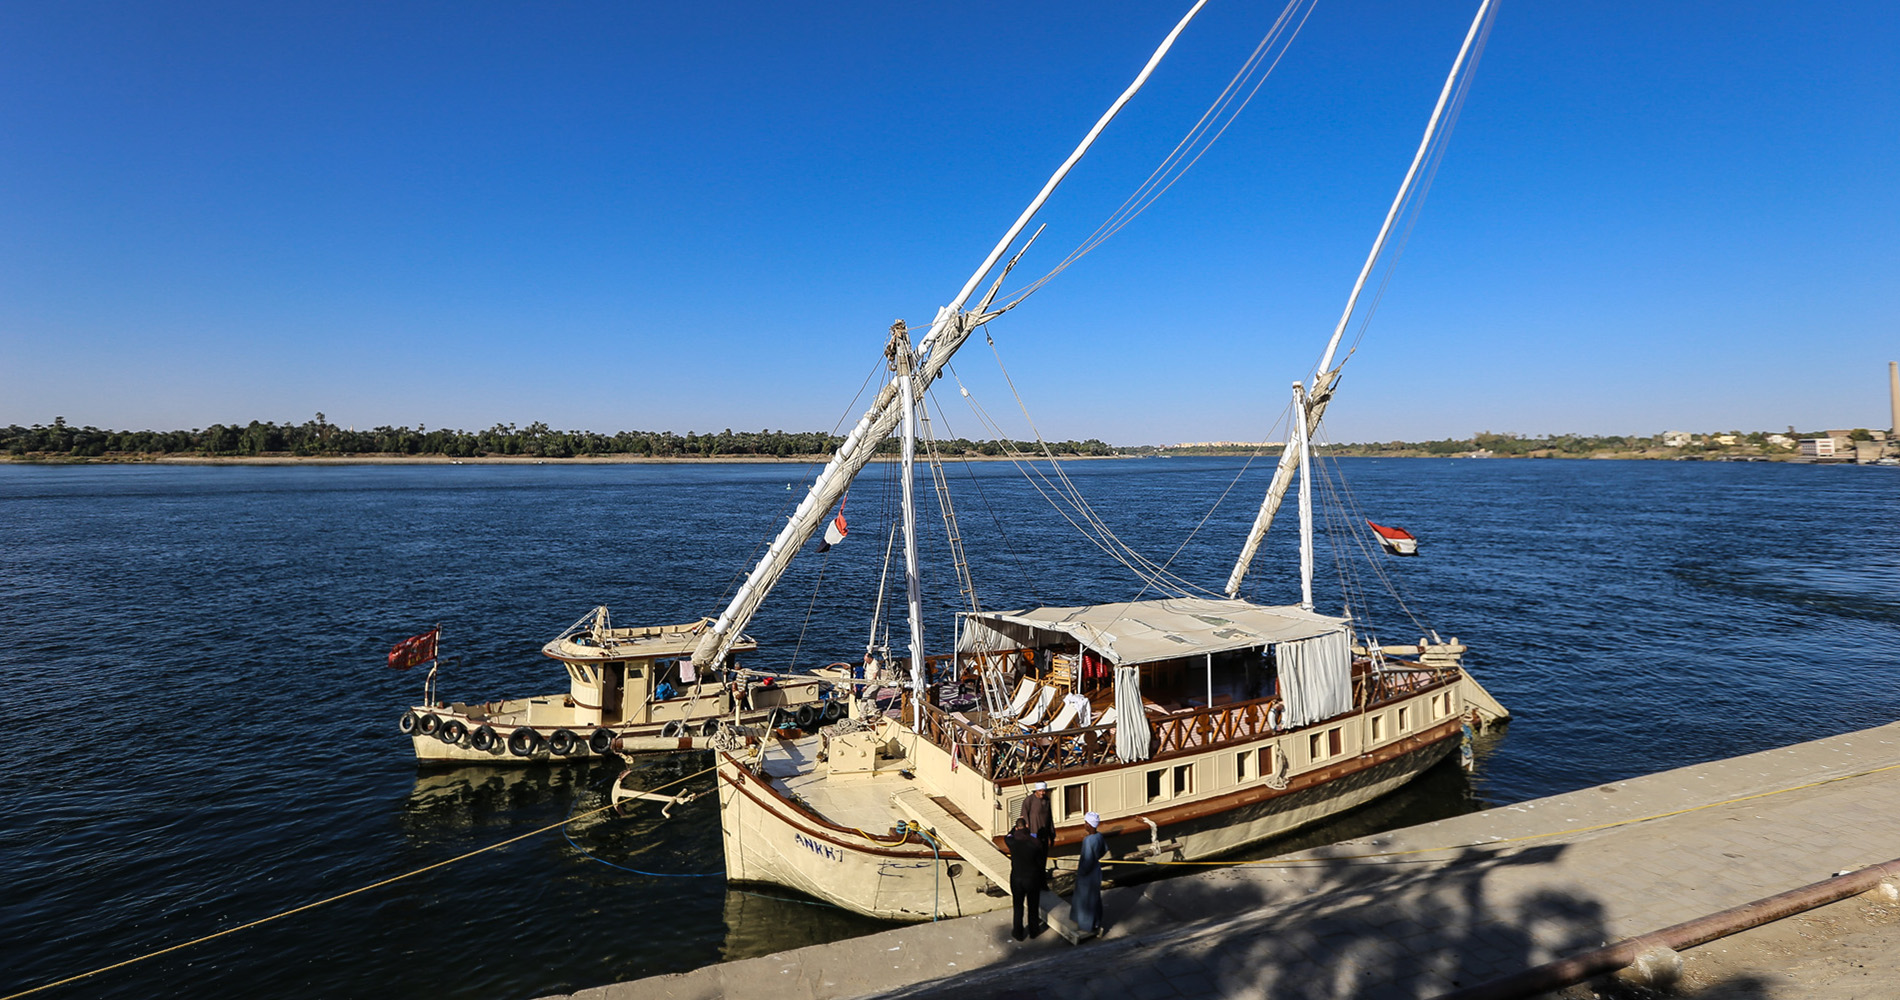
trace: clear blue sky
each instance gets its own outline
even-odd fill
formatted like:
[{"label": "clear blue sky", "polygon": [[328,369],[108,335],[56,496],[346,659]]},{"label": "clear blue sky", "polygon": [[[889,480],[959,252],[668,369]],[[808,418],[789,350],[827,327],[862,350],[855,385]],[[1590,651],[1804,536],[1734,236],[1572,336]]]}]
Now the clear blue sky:
[{"label": "clear blue sky", "polygon": [[[114,3],[17,0],[0,31],[0,422],[167,428],[256,419],[475,427],[506,421],[594,429],[830,429],[870,369],[892,318],[924,325],[1188,4],[1170,3]],[[1560,4],[1506,0],[1430,200],[1328,421],[1333,440],[1463,436],[1482,429],[1536,433],[1887,426],[1885,362],[1900,356],[1900,12],[1893,2]],[[1043,433],[1131,443],[1264,437],[1330,330],[1476,3],[1322,1],[1284,62],[1229,134],[1158,205],[991,330]],[[1044,216],[1051,226],[1022,268],[1038,274],[1094,228],[1174,144],[1266,29],[1267,7],[1215,0]],[[980,338],[957,367],[992,414],[1016,412]],[[948,430],[972,437],[981,429],[952,395]]]}]

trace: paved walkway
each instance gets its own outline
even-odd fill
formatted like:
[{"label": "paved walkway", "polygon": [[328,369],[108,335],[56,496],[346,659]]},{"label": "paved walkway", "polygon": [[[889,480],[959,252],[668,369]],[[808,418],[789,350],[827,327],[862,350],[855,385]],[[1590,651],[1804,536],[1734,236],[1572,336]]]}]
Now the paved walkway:
[{"label": "paved walkway", "polygon": [[1007,911],[930,924],[583,992],[575,1000],[631,1000],[766,996],[787,1000],[881,996],[908,998],[993,997],[998,1000],[1252,996],[1283,998],[1423,998],[1826,878],[1836,872],[1900,857],[1900,723],[1772,751],[1672,771],[1399,830],[1242,868],[1224,868],[1106,892],[1109,933],[1075,948],[1050,933],[1021,946],[1009,941]]}]

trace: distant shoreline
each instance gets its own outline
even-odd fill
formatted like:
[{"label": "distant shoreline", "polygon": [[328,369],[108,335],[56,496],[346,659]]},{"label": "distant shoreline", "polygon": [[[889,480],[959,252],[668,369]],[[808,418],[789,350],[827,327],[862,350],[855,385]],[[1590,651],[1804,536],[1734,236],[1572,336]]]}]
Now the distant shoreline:
[{"label": "distant shoreline", "polygon": [[[495,455],[457,458],[452,456],[372,454],[337,456],[258,455],[252,456],[142,455],[135,454],[94,456],[0,454],[0,463],[24,465],[120,465],[238,466],[459,465],[517,466],[522,465],[723,464],[799,465],[824,464],[831,455],[779,456],[741,455],[698,456],[588,455],[559,458]],[[1535,460],[1736,461],[1805,464],[1852,464],[1852,460],[1816,463],[1814,459],[1793,455],[1735,457],[1624,452],[1583,455],[1536,454],[1479,456],[1426,454],[1411,452],[1336,454],[1331,457],[1368,458],[1490,460]],[[1128,460],[1209,457],[1273,457],[1271,452],[1208,451],[1204,452],[1107,455],[1058,455],[1060,461]],[[955,461],[1010,462],[1009,456],[967,454],[944,457]],[[878,455],[871,462],[896,462],[896,456]],[[1045,456],[1035,455],[1021,460],[1046,461]]]}]

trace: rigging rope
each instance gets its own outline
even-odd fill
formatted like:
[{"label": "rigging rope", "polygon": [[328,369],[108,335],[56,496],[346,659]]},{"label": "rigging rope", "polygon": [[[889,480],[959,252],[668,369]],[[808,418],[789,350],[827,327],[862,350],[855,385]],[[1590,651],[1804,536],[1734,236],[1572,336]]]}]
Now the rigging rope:
[{"label": "rigging rope", "polygon": [[[1317,0],[1290,0],[1256,48],[1202,116],[1146,179],[1104,222],[1052,269],[1020,291],[1011,294],[995,312],[1007,312],[1115,234],[1155,202],[1194,166],[1237,118],[1277,66],[1317,5]],[[1307,9],[1293,25],[1294,14],[1304,5]]]},{"label": "rigging rope", "polygon": [[1402,211],[1407,217],[1398,239],[1382,264],[1383,272],[1371,302],[1360,321],[1353,340],[1346,353],[1348,359],[1355,353],[1377,311],[1415,225],[1422,214],[1423,206],[1456,125],[1495,19],[1497,7],[1493,6],[1487,15],[1476,39],[1470,56],[1448,104],[1443,126],[1434,137],[1421,183],[1408,197]]}]

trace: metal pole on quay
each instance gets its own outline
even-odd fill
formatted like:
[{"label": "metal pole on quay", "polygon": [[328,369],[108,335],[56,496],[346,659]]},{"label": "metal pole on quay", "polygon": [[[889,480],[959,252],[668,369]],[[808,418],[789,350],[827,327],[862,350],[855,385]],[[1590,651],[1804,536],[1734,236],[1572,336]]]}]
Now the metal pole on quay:
[{"label": "metal pole on quay", "polygon": [[1900,858],[1744,904],[1487,982],[1442,995],[1438,1000],[1521,1000],[1554,991],[1629,967],[1643,954],[1659,947],[1679,951],[1857,895],[1900,875]]}]

